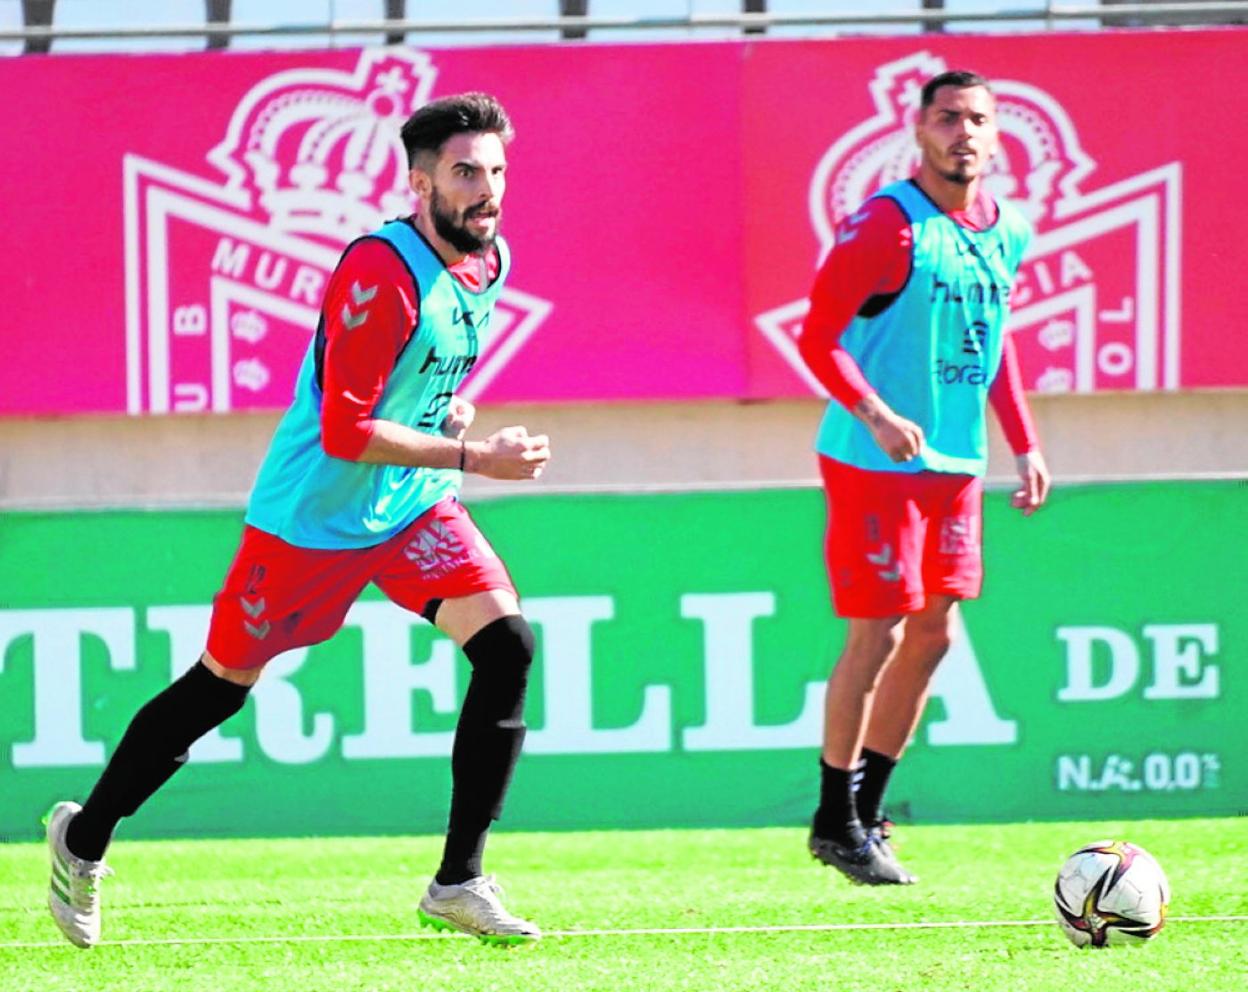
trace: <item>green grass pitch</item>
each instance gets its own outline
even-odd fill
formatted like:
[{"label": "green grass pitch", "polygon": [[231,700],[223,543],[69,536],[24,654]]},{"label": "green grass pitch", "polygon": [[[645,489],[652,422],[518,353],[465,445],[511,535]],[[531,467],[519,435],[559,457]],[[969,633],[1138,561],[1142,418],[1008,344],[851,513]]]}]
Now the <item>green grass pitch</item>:
[{"label": "green grass pitch", "polygon": [[[1118,992],[1243,989],[1248,964],[1248,819],[900,827],[900,855],[923,879],[913,888],[857,888],[807,858],[801,829],[510,834],[500,830],[491,842],[488,865],[506,886],[508,907],[537,921],[549,935],[536,947],[492,949],[464,936],[436,936],[416,925],[415,908],[440,850],[438,837],[116,842],[109,856],[117,874],[104,882],[105,944],[85,952],[64,943],[45,909],[47,864],[42,844],[0,844],[0,988],[7,992],[271,992],[469,992],[550,992],[705,990],[825,990],[877,992],[1109,989]],[[1144,845],[1161,861],[1174,888],[1170,922],[1155,941],[1138,949],[1076,950],[1051,921],[1050,893],[1059,864],[1081,844],[1112,836]],[[915,925],[959,922],[992,925],[929,927]]]}]

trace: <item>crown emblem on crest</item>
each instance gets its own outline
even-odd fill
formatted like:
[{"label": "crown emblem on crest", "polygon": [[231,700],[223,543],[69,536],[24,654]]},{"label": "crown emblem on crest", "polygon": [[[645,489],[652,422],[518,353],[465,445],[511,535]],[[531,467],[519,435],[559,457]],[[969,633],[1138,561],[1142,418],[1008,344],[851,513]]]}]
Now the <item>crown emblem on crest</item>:
[{"label": "crown emblem on crest", "polygon": [[[1182,163],[1177,161],[1132,174],[1088,191],[1082,187],[1097,165],[1082,149],[1072,117],[1056,98],[1031,83],[995,78],[990,82],[995,98],[999,146],[984,175],[984,185],[996,199],[1008,201],[1030,221],[1035,232],[1011,286],[1009,328],[1018,337],[1022,372],[1030,388],[1046,391],[1176,388],[1180,380],[1181,334],[1180,314]],[[853,237],[852,227],[842,226],[864,202],[888,184],[913,176],[921,162],[915,132],[923,84],[949,68],[943,59],[922,51],[878,66],[866,84],[874,111],[834,141],[817,163],[807,194],[808,216],[819,242],[820,260],[842,237]],[[786,364],[814,392],[826,395],[824,386],[804,362],[797,345],[810,304],[804,296],[758,313],[754,322]]]},{"label": "crown emblem on crest", "polygon": [[[913,176],[920,162],[913,129],[920,108],[922,83],[949,68],[943,59],[924,52],[881,66],[869,86],[877,114],[848,132],[825,153],[816,170],[811,189],[811,216],[826,250],[835,241],[835,226],[884,185]],[[1078,185],[1095,166],[1086,156],[1065,112],[1043,91],[1021,82],[993,81],[1001,148],[989,166],[983,182],[993,196],[1010,200],[1037,226],[1061,213],[1062,201],[1078,197]]]},{"label": "crown emblem on crest", "polygon": [[387,218],[411,211],[411,201],[406,182],[408,166],[399,131],[404,120],[428,99],[436,73],[427,55],[418,52],[366,51],[353,73],[330,70],[297,69],[273,75],[250,91],[232,116],[225,139],[208,153],[208,160],[228,175],[227,188],[246,191],[252,211],[262,216],[266,225],[286,233],[317,236],[339,244],[375,229]]}]

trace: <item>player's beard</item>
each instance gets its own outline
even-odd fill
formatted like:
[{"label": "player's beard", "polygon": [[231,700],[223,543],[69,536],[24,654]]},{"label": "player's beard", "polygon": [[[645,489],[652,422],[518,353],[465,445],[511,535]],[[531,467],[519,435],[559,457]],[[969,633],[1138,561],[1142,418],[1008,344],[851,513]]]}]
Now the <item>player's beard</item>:
[{"label": "player's beard", "polygon": [[472,254],[483,254],[494,242],[498,228],[497,220],[495,226],[495,233],[485,237],[476,236],[465,226],[467,219],[482,209],[481,205],[467,209],[459,216],[447,208],[435,185],[432,191],[430,201],[430,211],[435,230],[439,236],[459,251]]},{"label": "player's beard", "polygon": [[961,162],[952,169],[948,170],[938,170],[940,175],[947,181],[962,186],[968,186],[978,177],[979,172],[975,170],[974,165],[968,162]]},{"label": "player's beard", "polygon": [[960,159],[954,156],[953,168],[936,170],[941,177],[951,183],[963,186],[968,186],[978,178],[984,172],[984,163],[979,159],[970,160]]}]

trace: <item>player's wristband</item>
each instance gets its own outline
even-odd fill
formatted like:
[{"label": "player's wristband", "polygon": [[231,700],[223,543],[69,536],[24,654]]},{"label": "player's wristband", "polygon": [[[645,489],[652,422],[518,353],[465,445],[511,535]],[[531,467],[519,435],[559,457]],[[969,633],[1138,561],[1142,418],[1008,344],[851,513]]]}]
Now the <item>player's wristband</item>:
[{"label": "player's wristband", "polygon": [[459,456],[458,470],[462,472],[465,470],[466,456],[466,440],[461,438],[461,446]]}]

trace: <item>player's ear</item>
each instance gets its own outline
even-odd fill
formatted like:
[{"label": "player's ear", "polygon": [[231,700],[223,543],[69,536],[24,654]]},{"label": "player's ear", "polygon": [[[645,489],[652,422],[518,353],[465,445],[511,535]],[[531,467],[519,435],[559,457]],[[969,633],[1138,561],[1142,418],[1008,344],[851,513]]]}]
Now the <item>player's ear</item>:
[{"label": "player's ear", "polygon": [[432,187],[432,178],[422,169],[414,165],[409,171],[408,176],[409,188],[419,197],[423,200],[427,200]]}]

